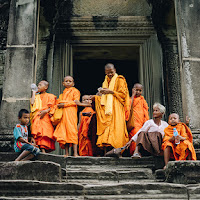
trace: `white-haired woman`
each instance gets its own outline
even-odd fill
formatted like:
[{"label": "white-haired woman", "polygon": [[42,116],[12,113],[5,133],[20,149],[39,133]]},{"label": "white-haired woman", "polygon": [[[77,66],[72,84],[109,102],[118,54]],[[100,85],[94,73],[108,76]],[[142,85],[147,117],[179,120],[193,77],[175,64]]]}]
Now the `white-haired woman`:
[{"label": "white-haired woman", "polygon": [[165,113],[165,107],[159,103],[154,103],[153,108],[153,119],[151,119],[145,122],[143,126],[131,139],[127,144],[127,149],[133,141],[136,142],[136,148],[132,156],[132,158],[141,158],[142,155],[154,155],[156,156],[160,154],[162,142],[162,138],[164,137],[164,129],[168,126],[167,122],[161,120],[163,116]]}]

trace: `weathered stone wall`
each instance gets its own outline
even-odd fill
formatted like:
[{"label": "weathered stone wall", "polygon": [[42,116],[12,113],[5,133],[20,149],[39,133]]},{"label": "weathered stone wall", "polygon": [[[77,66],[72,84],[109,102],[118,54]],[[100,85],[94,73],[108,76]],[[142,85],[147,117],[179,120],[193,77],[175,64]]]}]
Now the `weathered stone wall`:
[{"label": "weathered stone wall", "polygon": [[6,51],[7,33],[8,26],[9,12],[9,8],[10,0],[0,0],[0,101],[1,103],[2,95],[3,82],[4,76],[5,58]]}]

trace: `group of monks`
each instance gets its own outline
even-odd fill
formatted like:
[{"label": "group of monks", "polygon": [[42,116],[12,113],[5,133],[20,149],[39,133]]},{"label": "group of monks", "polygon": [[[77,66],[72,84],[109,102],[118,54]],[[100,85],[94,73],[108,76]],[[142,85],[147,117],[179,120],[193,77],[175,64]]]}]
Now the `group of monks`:
[{"label": "group of monks", "polygon": [[[33,91],[32,96],[30,101],[31,105],[31,132],[37,144],[42,152],[50,152],[55,150],[55,140],[59,143],[60,147],[65,150],[65,156],[69,156],[69,147],[73,146],[73,156],[96,156],[104,148],[104,153],[110,148],[119,148],[125,145],[142,127],[145,122],[149,120],[148,105],[142,94],[143,86],[137,82],[133,87],[132,91],[132,95],[130,98],[126,80],[122,75],[118,75],[113,64],[109,63],[105,66],[105,72],[106,76],[101,88],[98,88],[96,95],[84,95],[82,98],[82,102],[80,102],[80,91],[74,87],[74,80],[72,76],[67,76],[64,78],[63,85],[65,88],[62,94],[60,94],[58,100],[55,95],[47,93],[49,83],[43,80],[38,85],[38,91]],[[132,155],[136,147],[135,142],[132,142],[129,150]],[[78,105],[85,108],[80,112],[79,119],[77,114],[78,110]],[[60,117],[56,117],[56,113],[60,113]],[[128,123],[130,128],[127,131]]]}]

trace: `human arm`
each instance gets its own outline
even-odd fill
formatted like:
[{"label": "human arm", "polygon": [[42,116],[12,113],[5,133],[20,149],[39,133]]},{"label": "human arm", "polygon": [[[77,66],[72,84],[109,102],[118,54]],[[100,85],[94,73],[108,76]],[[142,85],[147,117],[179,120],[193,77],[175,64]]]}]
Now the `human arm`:
[{"label": "human arm", "polygon": [[48,112],[52,109],[50,108],[48,108],[48,109],[40,111],[39,115],[40,117],[41,120],[47,113],[50,113]]},{"label": "human arm", "polygon": [[31,105],[33,105],[35,101],[35,99],[36,91],[32,91],[32,96],[30,101]]},{"label": "human arm", "polygon": [[186,116],[186,120],[185,123],[188,127],[189,125],[190,120],[189,116]]},{"label": "human arm", "polygon": [[76,105],[84,107],[91,107],[91,104],[89,103],[83,103],[78,100],[74,100],[74,101],[76,104]]}]

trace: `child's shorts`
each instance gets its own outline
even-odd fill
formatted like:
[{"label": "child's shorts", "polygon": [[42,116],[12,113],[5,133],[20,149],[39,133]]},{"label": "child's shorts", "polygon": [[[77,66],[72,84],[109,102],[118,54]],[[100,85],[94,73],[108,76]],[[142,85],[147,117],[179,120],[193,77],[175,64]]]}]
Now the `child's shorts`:
[{"label": "child's shorts", "polygon": [[35,156],[36,156],[40,153],[40,149],[35,147],[32,145],[28,144],[24,144],[21,149],[21,151],[25,151],[23,150],[28,151],[29,151]]}]

